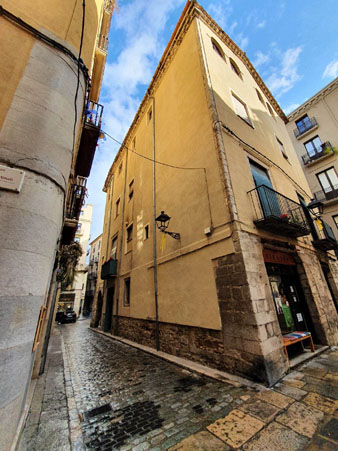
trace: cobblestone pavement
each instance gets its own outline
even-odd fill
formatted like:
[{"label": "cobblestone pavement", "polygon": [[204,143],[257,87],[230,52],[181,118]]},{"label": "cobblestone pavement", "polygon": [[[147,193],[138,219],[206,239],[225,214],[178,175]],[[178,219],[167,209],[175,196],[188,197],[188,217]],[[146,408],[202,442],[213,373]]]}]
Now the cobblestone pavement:
[{"label": "cobblestone pavement", "polygon": [[[62,333],[64,387],[62,392],[60,370],[56,373],[50,364],[46,379],[51,382],[53,377],[57,378],[56,388],[61,397],[60,402],[48,392],[50,384],[44,392],[40,420],[32,420],[32,411],[28,417],[20,450],[68,450],[70,441],[72,449],[107,450],[208,450],[228,450],[232,449],[253,450],[338,450],[338,351],[332,350],[321,355],[287,376],[271,390],[255,391],[251,388],[232,385],[197,375],[158,358],[89,330],[87,321],[80,321],[75,324],[64,325],[57,328],[56,335]],[[54,435],[50,437],[45,431],[43,412],[55,412],[49,419],[47,431],[56,419]],[[64,394],[67,400],[68,420],[64,409]],[[36,421],[34,431],[30,426]]]}]

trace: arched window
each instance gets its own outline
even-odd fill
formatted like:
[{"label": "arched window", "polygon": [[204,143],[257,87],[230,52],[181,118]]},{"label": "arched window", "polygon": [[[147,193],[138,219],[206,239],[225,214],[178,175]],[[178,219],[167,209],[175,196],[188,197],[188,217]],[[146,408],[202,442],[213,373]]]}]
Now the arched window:
[{"label": "arched window", "polygon": [[221,58],[225,60],[225,56],[223,51],[219,44],[212,38],[211,39],[212,46],[215,51]]},{"label": "arched window", "polygon": [[240,70],[238,66],[233,60],[234,59],[229,58],[230,64],[233,71],[242,79],[241,71]]}]

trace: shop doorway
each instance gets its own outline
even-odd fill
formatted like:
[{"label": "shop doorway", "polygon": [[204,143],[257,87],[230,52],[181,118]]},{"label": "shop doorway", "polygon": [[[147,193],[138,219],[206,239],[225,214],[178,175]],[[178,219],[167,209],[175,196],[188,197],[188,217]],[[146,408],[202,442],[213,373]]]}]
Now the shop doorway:
[{"label": "shop doorway", "polygon": [[104,324],[104,332],[111,332],[112,326],[113,305],[114,293],[114,287],[110,287],[107,291],[107,296],[105,313]]},{"label": "shop doorway", "polygon": [[[298,274],[296,270],[296,263],[291,264],[284,264],[270,263],[266,262],[266,266],[270,284],[275,306],[280,328],[283,335],[297,331],[310,331],[314,342],[318,342],[312,320],[300,282]],[[291,261],[289,258],[289,263],[293,261],[291,256]]]}]

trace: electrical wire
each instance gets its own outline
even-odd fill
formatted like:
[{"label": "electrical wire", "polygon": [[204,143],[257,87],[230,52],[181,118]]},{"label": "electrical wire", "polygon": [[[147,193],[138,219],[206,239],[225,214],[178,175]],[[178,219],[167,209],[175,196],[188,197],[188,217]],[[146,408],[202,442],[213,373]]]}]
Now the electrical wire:
[{"label": "electrical wire", "polygon": [[85,8],[86,10],[85,0],[83,0],[82,3],[82,16],[81,35],[80,42],[79,53],[77,61],[78,62],[77,67],[77,83],[74,101],[74,115],[75,113],[73,132],[73,155],[75,151],[76,132],[77,114],[77,101],[80,83],[80,65],[82,50],[84,33],[85,19]]},{"label": "electrical wire", "polygon": [[206,168],[202,167],[185,167],[177,166],[162,162],[151,158],[141,154],[130,148],[113,137],[103,130],[100,131],[117,143],[125,148],[129,151],[139,156],[140,157],[152,162],[154,162],[157,164],[165,166],[176,169],[187,170],[202,170],[206,171]]},{"label": "electrical wire", "polygon": [[308,193],[303,188],[285,171],[277,164],[268,157],[251,145],[247,143],[243,140],[240,137],[221,121],[216,121],[215,124],[219,122],[224,129],[225,129],[228,134],[236,138],[239,142],[252,150],[258,154],[263,157],[276,167],[292,181],[299,189],[301,191],[308,197],[309,197]]}]

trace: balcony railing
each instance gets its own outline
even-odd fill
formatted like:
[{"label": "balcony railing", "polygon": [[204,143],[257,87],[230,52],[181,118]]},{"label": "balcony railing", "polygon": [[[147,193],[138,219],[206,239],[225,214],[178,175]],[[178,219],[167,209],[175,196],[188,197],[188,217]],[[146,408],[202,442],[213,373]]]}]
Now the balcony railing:
[{"label": "balcony railing", "polygon": [[311,232],[301,205],[265,185],[262,185],[248,192],[250,196],[254,211],[255,217],[254,222],[257,227],[281,235],[296,237],[307,235]]},{"label": "balcony railing", "polygon": [[105,280],[113,277],[116,276],[117,272],[117,260],[115,259],[110,259],[102,265],[101,272],[101,279]]},{"label": "balcony railing", "polygon": [[318,235],[318,239],[314,240],[313,243],[314,247],[325,251],[329,250],[338,249],[338,244],[336,238],[332,229],[329,224],[322,220],[318,218],[313,221],[314,226]]},{"label": "balcony railing", "polygon": [[318,124],[315,118],[314,117],[310,119],[308,117],[302,121],[297,123],[297,128],[295,129],[294,130],[295,137],[297,138],[318,125]]},{"label": "balcony railing", "polygon": [[98,39],[97,47],[101,50],[107,53],[108,52],[108,48],[109,42],[108,36],[102,35],[100,35]]},{"label": "balcony railing", "polygon": [[304,165],[307,165],[320,158],[324,156],[333,154],[334,150],[330,142],[326,142],[322,144],[321,145],[321,146],[315,149],[315,154],[311,155],[307,154],[303,155],[302,158]]},{"label": "balcony railing", "polygon": [[100,136],[103,111],[103,106],[90,100],[87,104],[85,111],[85,120],[80,142],[75,169],[75,174],[85,177],[88,177],[90,172],[99,136]]},{"label": "balcony railing", "polygon": [[333,199],[338,198],[338,185],[333,185],[332,187],[328,188],[325,190],[321,190],[314,193],[314,199],[323,202],[328,201]]},{"label": "balcony railing", "polygon": [[76,183],[72,184],[69,191],[68,196],[67,206],[66,213],[66,217],[69,219],[78,220],[80,215],[81,210],[84,203],[86,192],[87,191],[86,186],[87,178],[78,176],[76,179]]}]

